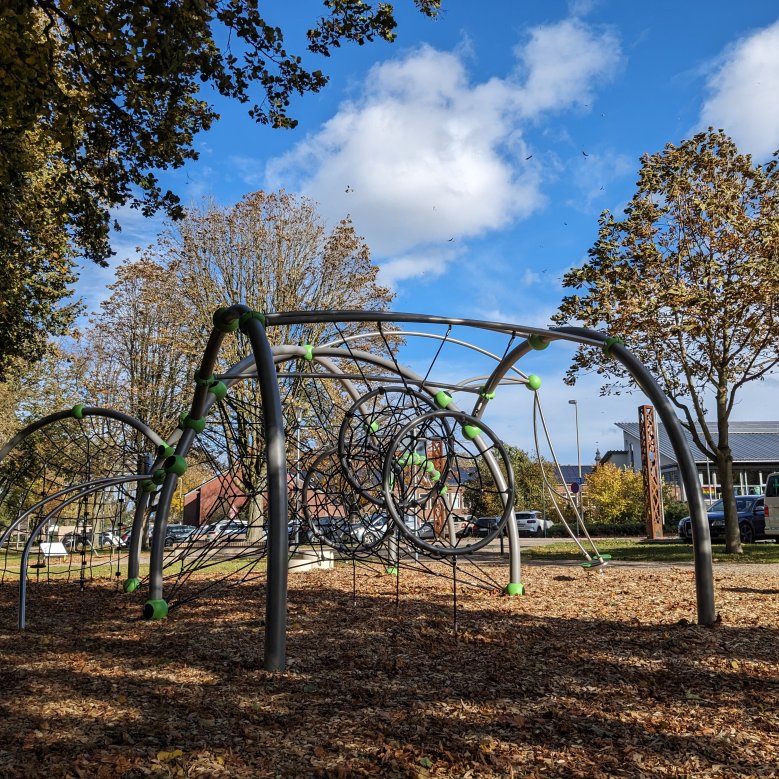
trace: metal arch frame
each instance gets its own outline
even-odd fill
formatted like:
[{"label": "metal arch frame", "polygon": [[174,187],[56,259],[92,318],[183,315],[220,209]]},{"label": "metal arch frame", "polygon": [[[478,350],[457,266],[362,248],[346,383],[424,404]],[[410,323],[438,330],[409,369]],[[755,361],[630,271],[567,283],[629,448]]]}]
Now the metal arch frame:
[{"label": "metal arch frame", "polygon": [[[27,573],[28,562],[33,543],[45,526],[63,509],[89,495],[109,487],[144,479],[147,475],[128,475],[130,476],[109,477],[72,486],[58,493],[55,497],[60,497],[69,492],[76,492],[61,502],[45,515],[30,533],[22,553],[20,564],[19,599],[18,626],[19,630],[24,630],[26,626],[26,609]],[[51,502],[50,498],[41,503]]]},{"label": "metal arch frame", "polygon": [[[135,506],[128,553],[128,580],[137,578],[140,570],[141,530],[150,494],[141,490],[136,490]],[[111,408],[92,406],[83,406],[80,413],[84,416],[94,416],[112,419],[128,425],[140,433],[156,447],[165,446],[165,440],[152,428],[134,416]],[[13,449],[33,433],[49,424],[71,418],[78,420],[71,408],[47,415],[31,423],[15,434],[0,450],[0,463],[10,454]],[[159,457],[149,470],[150,475],[161,462]],[[0,545],[4,539],[4,535],[0,540]]]},{"label": "metal arch frame", "polygon": [[[383,311],[336,310],[332,311],[296,311],[265,315],[265,327],[286,324],[353,322],[382,322],[457,325],[512,335],[537,336],[547,341],[562,340],[593,347],[609,346],[609,353],[625,367],[633,379],[655,405],[669,433],[690,504],[693,533],[698,621],[708,626],[716,620],[710,538],[703,498],[690,450],[672,406],[644,365],[624,346],[609,343],[605,334],[583,328],[568,327],[549,330],[508,323]],[[216,312],[225,326],[239,319],[241,331],[249,337],[260,388],[268,462],[269,543],[264,666],[266,670],[281,670],[285,667],[287,567],[288,539],[286,530],[287,490],[284,421],[274,363],[284,359],[273,354],[262,326],[247,306],[234,305]],[[152,542],[152,560],[161,564],[168,513],[178,476],[166,468]],[[205,348],[198,377],[211,376],[225,331],[215,327]],[[532,346],[526,340],[503,358],[493,373],[491,381],[496,384]],[[199,420],[214,401],[209,399],[209,388],[199,382],[192,399],[190,418]],[[189,428],[174,432],[167,446],[176,441],[175,456],[186,456],[194,441],[195,431]],[[162,598],[162,565],[150,569],[150,596]],[[399,366],[371,354],[371,362],[397,372]],[[410,372],[407,377],[428,391],[434,386]],[[19,442],[15,436],[0,452],[0,460]],[[115,418],[127,421],[133,418],[115,411]],[[473,417],[484,408],[477,402]],[[252,360],[248,358],[235,366],[251,364]],[[27,434],[38,428],[33,425],[26,429]],[[73,412],[59,412],[61,419]],[[510,537],[512,528],[516,531],[515,523],[509,523]],[[354,359],[355,351],[349,350],[349,358]],[[343,350],[337,350],[335,356],[344,355]],[[331,356],[323,348],[322,357]]]},{"label": "metal arch frame", "polygon": [[[706,625],[713,624],[716,619],[710,534],[701,490],[688,444],[682,433],[681,425],[670,403],[647,368],[628,350],[620,344],[611,344],[609,353],[623,364],[637,384],[657,407],[660,416],[669,432],[689,501],[693,530],[697,612],[699,623]],[[514,335],[521,334],[527,338],[501,360],[487,386],[498,383],[520,358],[533,350],[528,337],[536,336],[548,342],[561,340],[602,349],[609,342],[606,334],[585,328],[568,327],[545,329],[507,323],[406,313],[353,310],[333,311],[300,311],[271,314],[266,315],[266,326],[320,322],[395,322],[467,326],[477,329]],[[473,415],[478,416],[484,405],[477,404]],[[383,366],[394,368],[385,361]]]},{"label": "metal arch frame", "polygon": [[[80,412],[85,416],[97,416],[114,419],[129,425],[147,437],[157,446],[164,442],[157,432],[137,418],[123,412],[110,408],[90,406],[84,406]],[[49,414],[29,424],[13,436],[0,450],[0,464],[7,455],[33,432],[54,422],[69,418],[78,419],[70,408]]]},{"label": "metal arch frame", "polygon": [[[351,361],[360,360],[400,375],[403,379],[416,385],[420,390],[428,393],[433,400],[440,388],[438,384],[427,381],[414,371],[373,353],[362,350],[327,345],[313,348],[311,352],[314,358],[344,358]],[[521,584],[521,546],[518,530],[515,522],[508,522],[507,527],[509,546],[509,584]],[[508,492],[508,486],[490,450],[482,452],[498,487],[504,495]],[[306,354],[307,350],[300,346],[279,347],[278,362]],[[245,370],[251,364],[248,358],[232,368],[238,372],[240,365]],[[453,400],[448,408],[455,412],[464,413]],[[494,359],[500,358],[476,347],[478,351]],[[514,370],[522,376],[523,374],[510,366],[505,371]],[[475,440],[478,447],[481,439],[477,436]]]}]

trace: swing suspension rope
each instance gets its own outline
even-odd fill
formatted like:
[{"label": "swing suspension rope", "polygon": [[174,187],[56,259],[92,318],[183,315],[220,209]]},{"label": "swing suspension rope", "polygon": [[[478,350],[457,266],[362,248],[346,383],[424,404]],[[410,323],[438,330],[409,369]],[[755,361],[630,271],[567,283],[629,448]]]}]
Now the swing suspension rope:
[{"label": "swing suspension rope", "polygon": [[561,522],[571,538],[585,557],[587,568],[605,564],[611,555],[601,554],[589,533],[574,499],[563,477],[561,468],[554,449],[538,395],[536,392],[534,400],[533,426],[535,447],[540,459],[539,433],[538,426],[540,422],[551,457],[560,482],[564,485],[566,504],[572,508],[576,520],[582,528],[585,537],[592,549],[593,554],[590,554],[567,522],[559,505],[559,495],[551,484],[543,467],[541,469],[543,480],[556,512]]}]

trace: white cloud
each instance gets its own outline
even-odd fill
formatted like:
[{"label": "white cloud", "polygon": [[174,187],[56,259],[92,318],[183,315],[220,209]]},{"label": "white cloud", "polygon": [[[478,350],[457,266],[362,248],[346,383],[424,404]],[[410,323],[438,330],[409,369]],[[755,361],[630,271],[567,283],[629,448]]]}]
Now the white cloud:
[{"label": "white cloud", "polygon": [[526,44],[515,50],[526,74],[526,82],[519,95],[521,109],[525,116],[534,117],[545,111],[556,111],[575,105],[583,107],[591,103],[598,82],[614,74],[621,60],[619,39],[611,30],[597,32],[578,19],[569,19],[553,25],[533,29]]},{"label": "white cloud", "polygon": [[718,65],[718,70],[709,77],[707,84],[711,94],[704,104],[701,113],[701,124],[724,129],[736,142],[743,151],[751,153],[759,159],[768,158],[779,146],[779,56],[779,20],[772,25],[736,42],[724,54]]},{"label": "white cloud", "polygon": [[429,281],[442,275],[449,263],[460,252],[434,249],[426,251],[401,255],[384,262],[381,266],[378,279],[378,283],[395,288],[400,281],[414,278],[423,279]]},{"label": "white cloud", "polygon": [[[380,64],[371,70],[358,97],[342,104],[334,117],[286,155],[271,161],[267,169],[267,185],[301,191],[315,200],[332,223],[348,212],[379,258],[388,259],[385,277],[395,281],[418,275],[408,258],[424,249],[437,248],[507,226],[542,206],[541,169],[525,158],[531,156],[522,135],[522,122],[538,119],[544,112],[557,111],[590,100],[596,83],[612,75],[619,59],[618,44],[611,32],[596,32],[577,20],[531,29],[527,45],[517,49],[518,72],[476,83],[469,77],[464,53],[441,52],[426,45],[400,59]],[[442,270],[430,259],[424,271]],[[446,252],[433,255],[446,260]]]}]

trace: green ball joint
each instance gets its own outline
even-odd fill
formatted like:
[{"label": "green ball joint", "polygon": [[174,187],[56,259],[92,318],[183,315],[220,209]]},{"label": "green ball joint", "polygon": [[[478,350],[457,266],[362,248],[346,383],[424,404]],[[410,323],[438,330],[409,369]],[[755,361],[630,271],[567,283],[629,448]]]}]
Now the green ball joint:
[{"label": "green ball joint", "polygon": [[527,382],[526,385],[528,389],[534,392],[538,391],[540,388],[542,383],[540,377],[534,374],[530,374],[527,378]]},{"label": "green ball joint", "polygon": [[187,469],[187,463],[185,458],[175,454],[168,457],[163,463],[163,467],[166,473],[170,474],[171,473],[179,476],[183,476]]},{"label": "green ball joint", "polygon": [[191,429],[198,433],[202,433],[205,428],[206,422],[206,418],[194,419],[192,418],[189,413],[182,413],[179,418],[179,422],[182,428],[187,429]]},{"label": "green ball joint", "polygon": [[540,351],[545,349],[549,346],[550,342],[549,340],[538,334],[532,334],[528,339],[528,343],[530,347],[534,350]]},{"label": "green ball joint", "polygon": [[239,325],[241,332],[246,333],[248,323],[254,320],[258,321],[264,329],[266,322],[265,316],[262,312],[250,311],[241,315],[239,321]]},{"label": "green ball joint", "polygon": [[195,383],[199,386],[206,387],[210,393],[214,394],[218,400],[223,400],[228,391],[226,385],[221,381],[216,379],[213,374],[206,378],[202,378],[199,373],[199,371],[196,371],[194,377]]},{"label": "green ball joint", "polygon": [[314,359],[313,351],[314,347],[310,344],[303,344],[302,347],[305,351],[304,352],[303,359],[310,362]]},{"label": "green ball joint", "polygon": [[221,307],[216,310],[213,315],[213,325],[216,330],[225,334],[234,332],[238,330],[239,324],[238,318],[230,318],[234,316],[227,307]]},{"label": "green ball joint", "polygon": [[505,594],[509,596],[514,596],[525,595],[525,588],[523,584],[519,582],[512,582],[507,584],[504,590]]},{"label": "green ball joint", "polygon": [[71,411],[71,415],[76,419],[81,420],[84,418],[84,414],[85,404],[77,404],[72,407]]},{"label": "green ball joint", "polygon": [[602,348],[604,354],[608,357],[612,357],[611,350],[615,345],[624,346],[624,342],[621,338],[617,337],[607,337],[603,343]]},{"label": "green ball joint", "polygon": [[132,593],[139,589],[141,582],[140,578],[128,578],[124,583],[123,588],[125,593]]},{"label": "green ball joint", "polygon": [[467,439],[472,440],[480,436],[482,431],[479,427],[472,425],[464,425],[462,429],[464,434]]},{"label": "green ball joint", "polygon": [[175,448],[166,443],[162,443],[157,449],[157,453],[158,457],[165,459],[175,454]]},{"label": "green ball joint", "polygon": [[441,390],[435,394],[434,399],[439,408],[446,409],[454,401],[451,395],[445,391]]},{"label": "green ball joint", "polygon": [[145,602],[143,610],[143,618],[149,620],[160,620],[165,618],[168,614],[168,603],[163,599],[155,599]]}]

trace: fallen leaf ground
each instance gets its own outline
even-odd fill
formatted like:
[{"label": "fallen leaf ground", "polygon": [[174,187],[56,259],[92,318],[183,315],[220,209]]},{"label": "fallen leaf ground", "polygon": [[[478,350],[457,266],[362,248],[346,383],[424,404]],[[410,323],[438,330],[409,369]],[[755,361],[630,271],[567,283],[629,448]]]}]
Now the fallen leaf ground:
[{"label": "fallen leaf ground", "polygon": [[0,586],[0,776],[5,777],[422,777],[734,777],[779,776],[779,575],[766,567],[716,570],[717,603],[722,623],[710,628],[696,626],[692,568],[612,567],[600,575],[567,566],[525,566],[527,596],[511,598],[483,591],[459,590],[457,636],[453,632],[451,587],[445,581],[402,571],[396,608],[395,578],[369,571],[359,572],[354,603],[351,568],[290,576],[288,670],[280,674],[262,671],[264,590],[254,583],[214,593],[175,611],[164,622],[142,622],[138,600],[119,592],[114,582],[36,587],[31,593],[28,631],[15,632],[15,588]]}]

